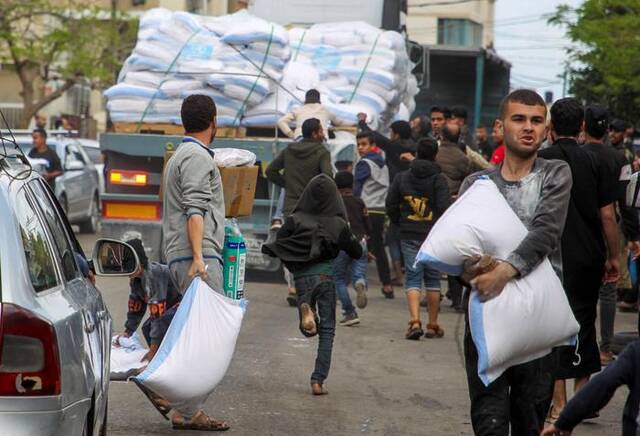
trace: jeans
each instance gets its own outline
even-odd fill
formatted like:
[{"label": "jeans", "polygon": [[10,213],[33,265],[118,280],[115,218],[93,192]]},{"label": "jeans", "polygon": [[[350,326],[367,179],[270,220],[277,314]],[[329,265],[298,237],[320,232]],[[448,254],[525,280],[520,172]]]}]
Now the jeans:
[{"label": "jeans", "polygon": [[511,367],[497,379],[487,386],[479,379],[477,372],[478,354],[470,333],[467,320],[464,342],[465,363],[471,407],[471,418],[474,434],[478,436],[508,436],[510,427],[512,435],[533,436],[538,436],[542,430],[551,402],[554,384],[553,369],[554,362],[552,353],[544,357],[522,364]]},{"label": "jeans", "polygon": [[297,294],[299,314],[301,314],[300,307],[303,303],[307,303],[317,315],[316,320],[319,316],[318,331],[319,340],[317,355],[315,363],[315,368],[311,376],[311,383],[318,383],[322,384],[327,377],[330,369],[333,343],[335,334],[336,314],[336,290],[332,277],[325,275],[311,275],[295,278],[295,286]]},{"label": "jeans", "polygon": [[401,246],[400,229],[398,224],[390,223],[387,230],[386,235],[386,243],[389,248],[389,251],[392,262],[393,261],[403,262],[403,258]]},{"label": "jeans", "polygon": [[272,218],[272,220],[278,219],[283,220],[283,212],[285,196],[285,189],[283,188],[279,188],[279,194],[275,212]]},{"label": "jeans", "polygon": [[348,315],[356,312],[349,295],[348,286],[349,281],[347,277],[348,269],[351,266],[351,283],[355,286],[356,283],[362,283],[367,287],[367,268],[368,264],[367,245],[364,240],[362,243],[363,250],[363,254],[360,259],[352,259],[346,252],[341,251],[338,256],[333,262],[334,278],[336,290],[342,306],[343,315]]},{"label": "jeans", "polygon": [[422,244],[420,241],[406,240],[402,240],[401,243],[402,252],[405,263],[405,289],[415,289],[422,290],[424,283],[424,288],[429,291],[440,291],[440,275],[439,271],[419,263],[414,265],[417,254]]},{"label": "jeans", "polygon": [[[157,322],[161,323],[165,332],[167,331],[172,321],[179,306],[179,304],[177,304],[172,307],[168,309],[162,314]],[[144,323],[141,330],[146,341],[148,345],[151,345],[151,324],[153,319],[150,316]],[[161,342],[163,338],[159,340]]]},{"label": "jeans", "polygon": [[376,258],[376,264],[380,281],[383,286],[390,285],[391,281],[389,263],[384,244],[384,233],[385,215],[383,211],[369,210],[370,215],[369,216],[372,232],[371,237],[371,250]]},{"label": "jeans", "polygon": [[617,292],[616,283],[608,283],[601,286],[599,291],[600,309],[600,322],[601,340],[600,347],[601,351],[610,352],[611,350],[611,343],[614,332],[614,327],[616,311]]}]

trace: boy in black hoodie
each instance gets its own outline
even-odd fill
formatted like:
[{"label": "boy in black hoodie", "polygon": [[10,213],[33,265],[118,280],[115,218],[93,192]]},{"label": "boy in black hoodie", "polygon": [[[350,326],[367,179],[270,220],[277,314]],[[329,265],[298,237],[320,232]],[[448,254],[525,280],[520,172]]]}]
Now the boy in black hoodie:
[{"label": "boy in black hoodie", "polygon": [[[444,213],[450,202],[450,194],[446,178],[441,173],[440,167],[434,162],[438,149],[438,143],[432,138],[424,138],[418,142],[417,157],[411,163],[410,169],[398,174],[391,185],[386,202],[387,213],[392,223],[399,224],[402,250],[405,263],[405,285],[410,315],[409,327],[405,338],[416,341],[424,334],[427,338],[442,337],[445,331],[436,323],[440,304],[440,272],[420,264],[414,265],[417,252],[437,219]],[[428,310],[428,322],[425,334],[420,320],[420,300],[423,281],[427,292]]]},{"label": "boy in black hoodie", "polygon": [[311,376],[311,387],[313,395],[323,395],[328,394],[323,385],[330,368],[333,340],[335,333],[336,290],[333,278],[333,269],[332,262],[342,250],[355,259],[362,257],[362,248],[359,241],[350,230],[346,218],[345,206],[332,179],[324,174],[320,174],[312,179],[302,193],[291,215],[287,217],[277,234],[274,242],[263,245],[262,252],[271,256],[280,258],[294,277],[300,320],[300,331],[307,337],[319,335],[318,353],[315,364],[315,369]]}]

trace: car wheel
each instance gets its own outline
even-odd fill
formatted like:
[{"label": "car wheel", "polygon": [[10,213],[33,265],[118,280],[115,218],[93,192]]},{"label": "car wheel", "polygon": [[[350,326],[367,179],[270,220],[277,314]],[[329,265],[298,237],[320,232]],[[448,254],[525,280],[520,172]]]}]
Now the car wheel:
[{"label": "car wheel", "polygon": [[89,218],[84,221],[80,223],[80,231],[83,233],[89,233],[94,234],[98,232],[100,225],[100,219],[99,198],[96,193],[90,205]]}]

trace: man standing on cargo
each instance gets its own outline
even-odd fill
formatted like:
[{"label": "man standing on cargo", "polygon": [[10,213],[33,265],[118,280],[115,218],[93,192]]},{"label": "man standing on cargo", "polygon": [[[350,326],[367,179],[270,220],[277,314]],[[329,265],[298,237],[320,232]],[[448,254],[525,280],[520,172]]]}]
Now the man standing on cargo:
[{"label": "man standing on cargo", "polygon": [[[213,290],[222,293],[223,288],[222,251],[224,240],[224,226],[225,210],[221,177],[213,159],[214,153],[207,146],[213,142],[216,132],[216,105],[208,95],[191,95],[183,101],[181,111],[182,121],[186,135],[166,167],[164,181],[163,229],[167,261],[172,279],[183,294],[195,276],[201,277]],[[227,423],[210,418],[201,410],[207,398],[206,396],[171,405],[175,412],[172,417],[173,428],[183,430],[221,431],[230,428]]]}]

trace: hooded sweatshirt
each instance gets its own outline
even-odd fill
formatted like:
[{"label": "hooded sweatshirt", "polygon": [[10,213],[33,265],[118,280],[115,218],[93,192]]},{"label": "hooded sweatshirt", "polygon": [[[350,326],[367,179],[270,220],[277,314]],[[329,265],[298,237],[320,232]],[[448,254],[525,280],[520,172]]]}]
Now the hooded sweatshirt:
[{"label": "hooded sweatshirt", "polygon": [[331,177],[333,173],[332,169],[330,153],[322,144],[306,139],[299,142],[292,142],[285,149],[281,151],[266,169],[266,176],[268,180],[278,186],[285,188],[284,216],[291,214],[303,191],[311,179],[319,174],[325,174]]},{"label": "hooded sweatshirt", "polygon": [[399,173],[393,182],[388,194],[386,202],[387,215],[392,223],[399,224],[401,240],[414,240],[423,241],[428,234],[438,218],[444,213],[450,202],[449,186],[438,165],[428,160],[417,159],[412,162],[409,170]]},{"label": "hooded sweatshirt", "polygon": [[358,240],[350,231],[347,221],[345,207],[333,179],[322,174],[313,178],[304,190],[291,215],[287,218],[277,234],[274,242],[262,245],[262,252],[271,256],[280,258],[296,278],[307,275],[320,274],[332,275],[332,260],[336,258],[341,250],[346,251],[352,258],[356,259],[362,257],[362,248]]}]

